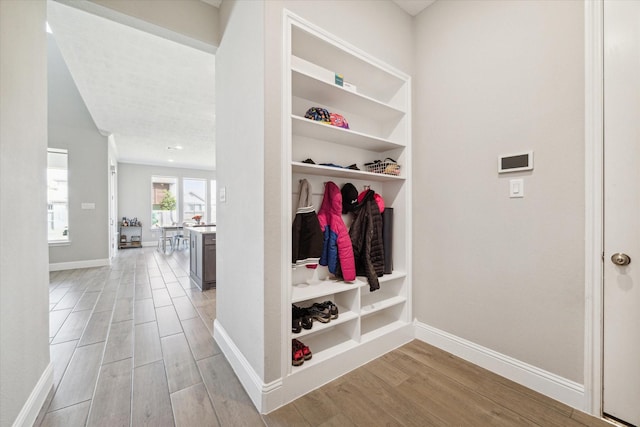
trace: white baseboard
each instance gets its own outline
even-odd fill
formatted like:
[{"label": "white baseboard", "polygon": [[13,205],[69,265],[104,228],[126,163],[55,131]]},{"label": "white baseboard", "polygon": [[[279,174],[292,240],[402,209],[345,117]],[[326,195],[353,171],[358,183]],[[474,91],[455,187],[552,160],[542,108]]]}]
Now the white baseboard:
[{"label": "white baseboard", "polygon": [[499,375],[579,410],[583,411],[585,406],[585,390],[583,385],[500,353],[420,322],[415,321],[415,337],[420,340],[432,345]]},{"label": "white baseboard", "polygon": [[412,324],[404,324],[376,339],[363,343],[357,347],[350,350],[348,357],[334,357],[323,361],[321,365],[316,365],[294,375],[268,383],[264,383],[228,335],[222,326],[215,319],[214,324],[214,338],[259,412],[265,414],[270,412],[372,360],[412,340],[414,328]]},{"label": "white baseboard", "polygon": [[85,268],[108,266],[110,265],[110,261],[109,257],[104,259],[98,259],[68,262],[54,263],[49,264],[49,271],[57,271],[74,269]]},{"label": "white baseboard", "polygon": [[12,426],[15,427],[29,427],[33,426],[53,384],[53,365],[49,363],[42,374],[14,422]]},{"label": "white baseboard", "polygon": [[214,339],[231,365],[235,373],[252,401],[258,412],[265,413],[270,408],[280,406],[275,400],[279,401],[279,390],[282,386],[282,380],[280,379],[268,384],[264,383],[238,348],[217,319],[214,322]]}]

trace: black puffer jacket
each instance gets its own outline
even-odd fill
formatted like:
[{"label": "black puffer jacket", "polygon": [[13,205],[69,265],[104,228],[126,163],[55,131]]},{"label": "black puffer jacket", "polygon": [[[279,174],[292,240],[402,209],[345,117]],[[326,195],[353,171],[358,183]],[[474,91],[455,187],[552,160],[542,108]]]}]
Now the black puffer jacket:
[{"label": "black puffer jacket", "polygon": [[293,266],[300,265],[313,265],[318,263],[323,250],[324,236],[319,221],[311,200],[311,187],[306,179],[300,180],[298,195],[299,196],[296,214],[292,228],[292,262]]},{"label": "black puffer jacket", "polygon": [[384,251],[382,229],[382,217],[378,206],[374,199],[375,191],[369,190],[355,211],[355,218],[350,228],[349,233],[352,243],[355,260],[357,275],[363,275],[367,277],[370,287],[370,291],[374,291],[380,288],[378,278],[383,275],[384,265]]}]

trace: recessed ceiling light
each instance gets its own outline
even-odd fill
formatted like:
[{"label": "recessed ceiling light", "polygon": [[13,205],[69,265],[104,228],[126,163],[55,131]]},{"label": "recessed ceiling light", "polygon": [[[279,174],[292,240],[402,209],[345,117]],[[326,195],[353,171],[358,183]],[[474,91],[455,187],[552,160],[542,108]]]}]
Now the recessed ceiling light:
[{"label": "recessed ceiling light", "polygon": [[183,148],[182,146],[178,145],[174,146],[168,146],[167,149],[170,150],[182,150]]},{"label": "recessed ceiling light", "polygon": [[168,162],[174,162],[174,160],[172,159],[168,159]]}]

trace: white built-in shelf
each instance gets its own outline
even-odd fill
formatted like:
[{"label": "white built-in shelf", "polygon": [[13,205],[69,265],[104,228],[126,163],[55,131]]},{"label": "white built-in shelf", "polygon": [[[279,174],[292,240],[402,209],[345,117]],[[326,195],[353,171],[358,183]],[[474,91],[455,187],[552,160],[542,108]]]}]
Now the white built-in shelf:
[{"label": "white built-in shelf", "polygon": [[320,332],[358,318],[357,312],[349,311],[343,311],[347,309],[338,306],[339,310],[339,316],[337,319],[333,319],[329,322],[325,323],[313,320],[313,325],[311,329],[302,329],[300,333],[292,333],[292,338],[296,338],[300,339],[303,337]]},{"label": "white built-in shelf", "polygon": [[399,181],[404,181],[405,177],[401,175],[400,176],[374,173],[363,171],[319,165],[293,161],[292,164],[292,172],[301,174],[327,176],[354,179],[367,180],[380,182]]},{"label": "white built-in shelf", "polygon": [[320,80],[308,74],[303,71],[292,68],[292,79],[293,95],[299,97],[313,101],[324,106],[339,106],[340,111],[348,111],[380,120],[387,120],[404,116],[404,112],[390,105],[364,95],[347,90],[340,86]]},{"label": "white built-in shelf", "polygon": [[309,119],[292,114],[292,128],[293,134],[315,139],[344,145],[377,152],[382,152],[398,148],[404,148],[404,145],[385,139],[369,135],[349,129],[345,129]]},{"label": "white built-in shelf", "polygon": [[354,283],[334,280],[326,280],[309,284],[307,283],[294,284],[292,288],[292,303],[297,303],[303,301],[310,300],[347,291],[353,290],[369,284],[365,281],[357,279],[353,282]]},{"label": "white built-in shelf", "polygon": [[[312,358],[306,361],[300,366],[292,366],[292,374],[299,372],[334,357],[344,353],[358,346],[358,342],[351,337],[336,330],[332,330],[322,334],[314,335],[305,340],[304,344],[309,346],[312,353]],[[291,338],[296,338],[293,334]]]},{"label": "white built-in shelf", "polygon": [[[358,186],[374,184],[377,192],[393,201],[392,205],[396,208],[394,218],[394,260],[395,265],[408,269],[411,255],[411,194],[409,185],[411,178],[411,77],[287,11],[285,15],[285,40],[290,41],[284,52],[284,100],[282,113],[283,147],[291,176],[283,180],[282,193],[292,195],[291,202],[298,196],[292,184],[304,177],[315,183],[333,179],[336,183],[353,182]],[[339,305],[339,317],[327,323],[314,322],[312,328],[296,334],[288,332],[290,317],[287,306],[283,306],[282,354],[288,369],[282,384],[282,396],[286,399],[297,397],[333,379],[337,376],[393,349],[412,338],[411,271],[398,271],[378,277],[381,288],[371,293],[367,277],[358,276],[353,283],[329,279],[325,268],[312,272],[301,271],[294,268],[283,284],[286,301],[304,307],[316,302],[330,300]],[[314,105],[345,116],[352,127],[345,129],[303,118],[304,112]],[[387,156],[400,160],[400,175],[390,175],[368,172],[363,163]],[[311,349],[313,358],[296,367],[291,365],[291,339],[298,339]],[[323,159],[340,163],[339,159],[353,159],[343,166],[356,162],[359,170],[303,163],[306,158]],[[282,213],[292,222],[294,209],[288,202]],[[336,74],[340,74],[349,89],[336,83]],[[321,194],[313,194],[316,209]],[[291,259],[283,260],[283,267],[290,267]]]},{"label": "white built-in shelf", "polygon": [[292,55],[313,63],[333,73],[342,73],[345,81],[358,85],[358,90],[380,100],[392,99],[404,86],[406,81],[391,71],[373,64],[351,51],[345,50],[345,44],[337,44],[327,43],[319,37],[301,29],[294,27],[292,41]]},{"label": "white built-in shelf", "polygon": [[[407,327],[408,323],[400,320],[392,320],[387,317],[374,317],[362,319],[363,322],[369,322],[369,324],[362,326],[361,342],[366,342],[371,341],[400,329]],[[371,319],[375,319],[372,323]]]},{"label": "white built-in shelf", "polygon": [[[406,277],[406,272],[402,271],[397,271],[395,270],[391,272],[393,273],[387,274],[382,275],[384,276],[378,277],[379,284],[380,283],[382,283],[390,281],[397,279]],[[368,283],[366,278],[364,277],[358,277],[358,279],[362,279],[365,283]]]},{"label": "white built-in shelf", "polygon": [[406,298],[402,296],[396,296],[378,301],[368,304],[362,306],[360,315],[363,317],[370,315],[393,306],[401,304],[406,302]]}]

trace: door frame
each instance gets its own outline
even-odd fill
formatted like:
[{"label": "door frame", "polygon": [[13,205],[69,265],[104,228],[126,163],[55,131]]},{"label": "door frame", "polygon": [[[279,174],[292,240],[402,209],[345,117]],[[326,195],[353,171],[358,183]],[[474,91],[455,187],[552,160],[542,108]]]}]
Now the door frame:
[{"label": "door frame", "polygon": [[603,226],[604,216],[604,55],[604,0],[584,0],[585,14],[585,308],[584,353],[584,411],[601,418],[603,414],[603,322],[604,318],[603,303],[604,276],[603,272],[604,252],[604,230]]}]

